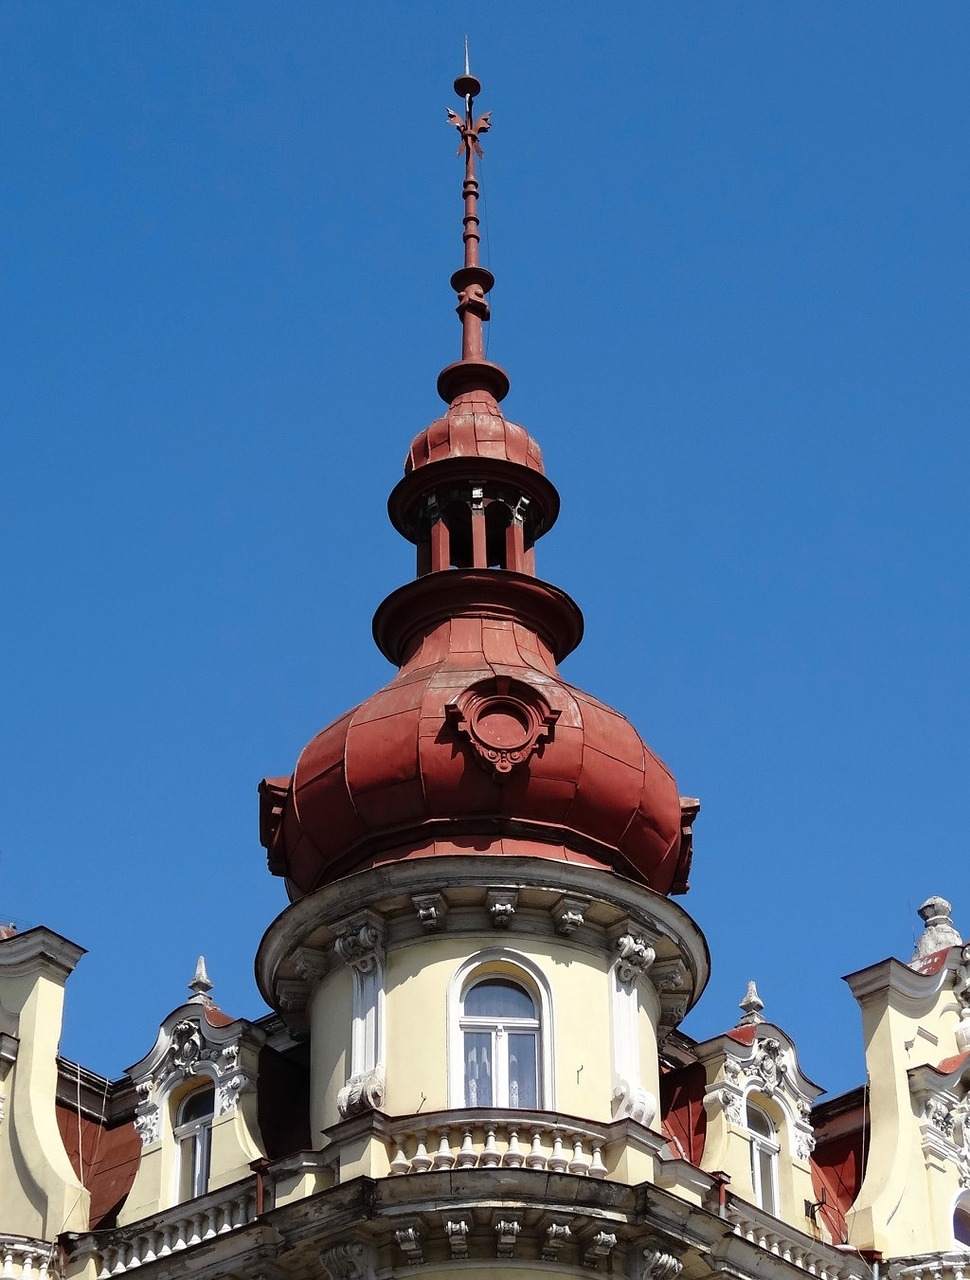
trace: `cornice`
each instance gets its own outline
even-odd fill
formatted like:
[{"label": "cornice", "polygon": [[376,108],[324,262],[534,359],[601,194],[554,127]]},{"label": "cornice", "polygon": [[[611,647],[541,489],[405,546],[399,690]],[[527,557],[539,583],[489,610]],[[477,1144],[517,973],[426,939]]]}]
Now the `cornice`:
[{"label": "cornice", "polygon": [[86,953],[86,949],[42,925],[22,933],[18,933],[0,941],[0,974],[13,977],[31,975],[48,969],[64,979],[72,972],[80,958]]},{"label": "cornice", "polygon": [[946,984],[954,966],[949,959],[936,973],[924,974],[894,958],[889,958],[859,971],[843,976],[856,1000],[861,1003],[878,994],[884,992],[900,997],[906,1002],[923,1003],[935,997]]}]

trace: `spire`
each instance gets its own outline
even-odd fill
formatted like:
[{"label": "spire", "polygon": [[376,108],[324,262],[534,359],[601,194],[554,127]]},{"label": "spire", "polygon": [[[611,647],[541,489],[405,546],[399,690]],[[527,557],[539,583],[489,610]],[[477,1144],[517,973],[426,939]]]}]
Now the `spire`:
[{"label": "spire", "polygon": [[743,1015],[738,1021],[737,1026],[743,1026],[756,1025],[765,1021],[762,1015],[764,1004],[760,997],[754,980],[749,980],[744,998],[739,1005]]},{"label": "spire", "polygon": [[485,360],[483,324],[491,317],[487,296],[494,284],[494,277],[480,262],[479,185],[475,162],[484,156],[479,137],[490,129],[490,112],[475,117],[474,100],[481,90],[480,81],[469,72],[467,36],[465,42],[465,71],[454,81],[454,89],[465,105],[462,114],[448,108],[447,119],[460,133],[458,156],[464,155],[465,169],[462,189],[464,265],[451,276],[451,284],[458,296],[457,312],[462,325],[461,360],[443,369],[438,379],[438,391],[444,401],[449,404],[459,395],[469,391],[486,391],[499,401],[508,393],[509,379],[503,368]]},{"label": "spire", "polygon": [[209,993],[213,985],[208,975],[204,956],[199,955],[196,968],[192,979],[188,985],[193,994],[189,1001],[191,1003],[211,1004]]}]

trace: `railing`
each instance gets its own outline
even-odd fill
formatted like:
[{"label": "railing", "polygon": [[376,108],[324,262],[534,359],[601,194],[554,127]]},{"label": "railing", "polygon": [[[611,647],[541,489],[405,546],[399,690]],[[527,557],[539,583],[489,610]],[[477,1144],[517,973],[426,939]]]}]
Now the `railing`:
[{"label": "railing", "polygon": [[457,1111],[430,1114],[424,1117],[409,1117],[406,1123],[390,1120],[387,1138],[391,1174],[402,1174],[466,1168],[527,1168],[603,1179],[608,1172],[601,1156],[607,1140],[602,1130],[560,1120],[546,1113],[504,1111],[494,1115]]},{"label": "railing", "polygon": [[889,1273],[891,1280],[970,1280],[970,1252],[956,1251],[945,1251],[937,1253],[910,1256],[896,1259],[890,1264]]},{"label": "railing", "polygon": [[832,1255],[833,1245],[817,1247],[811,1239],[779,1220],[753,1206],[729,1197],[726,1215],[736,1234],[821,1280],[870,1280],[871,1268],[855,1254],[834,1261]]},{"label": "railing", "polygon": [[97,1280],[104,1280],[243,1227],[254,1220],[256,1211],[256,1194],[250,1182],[243,1190],[238,1185],[187,1203],[145,1222],[112,1231],[108,1237],[99,1241],[101,1248],[94,1255],[98,1263]]},{"label": "railing", "polygon": [[4,1234],[0,1234],[0,1280],[52,1280],[60,1275],[57,1259],[57,1247],[49,1242],[26,1237]]}]

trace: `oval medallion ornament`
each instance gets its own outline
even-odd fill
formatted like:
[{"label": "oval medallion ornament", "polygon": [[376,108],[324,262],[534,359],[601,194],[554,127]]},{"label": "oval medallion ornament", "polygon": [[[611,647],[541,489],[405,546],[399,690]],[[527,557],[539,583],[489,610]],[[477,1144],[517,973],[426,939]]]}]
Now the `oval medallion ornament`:
[{"label": "oval medallion ornament", "polygon": [[474,684],[463,691],[446,709],[446,719],[471,745],[480,763],[491,771],[499,782],[516,767],[525,763],[534,752],[553,739],[555,724],[561,712],[552,708],[537,690],[525,682],[501,676]]}]

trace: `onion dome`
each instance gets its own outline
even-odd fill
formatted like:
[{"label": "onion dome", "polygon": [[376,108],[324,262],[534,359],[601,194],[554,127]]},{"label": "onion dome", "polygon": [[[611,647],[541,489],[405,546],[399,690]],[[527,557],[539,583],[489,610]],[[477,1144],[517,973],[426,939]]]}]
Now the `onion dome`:
[{"label": "onion dome", "polygon": [[304,749],[290,778],[265,779],[261,786],[261,835],[271,871],[284,877],[295,900],[351,872],[394,860],[462,854],[516,855],[605,866],[663,893],[686,892],[696,801],[681,800],[673,776],[624,716],[562,680],[556,666],[582,639],[583,615],[566,593],[535,577],[535,544],[557,519],[560,498],[544,471],[540,448],[525,429],[507,420],[498,406],[510,386],[506,371],[484,358],[483,328],[493,276],[479,264],[478,184],[474,165],[490,116],[475,117],[472,107],[480,85],[467,71],[455,84],[466,110],[448,116],[459,131],[464,159],[464,266],[452,276],[462,328],[462,356],[437,378],[448,411],[415,438],[388,506],[392,523],[416,548],[417,578],[391,594],[378,608],[373,625],[375,642],[400,671],[388,685],[319,733]]}]

